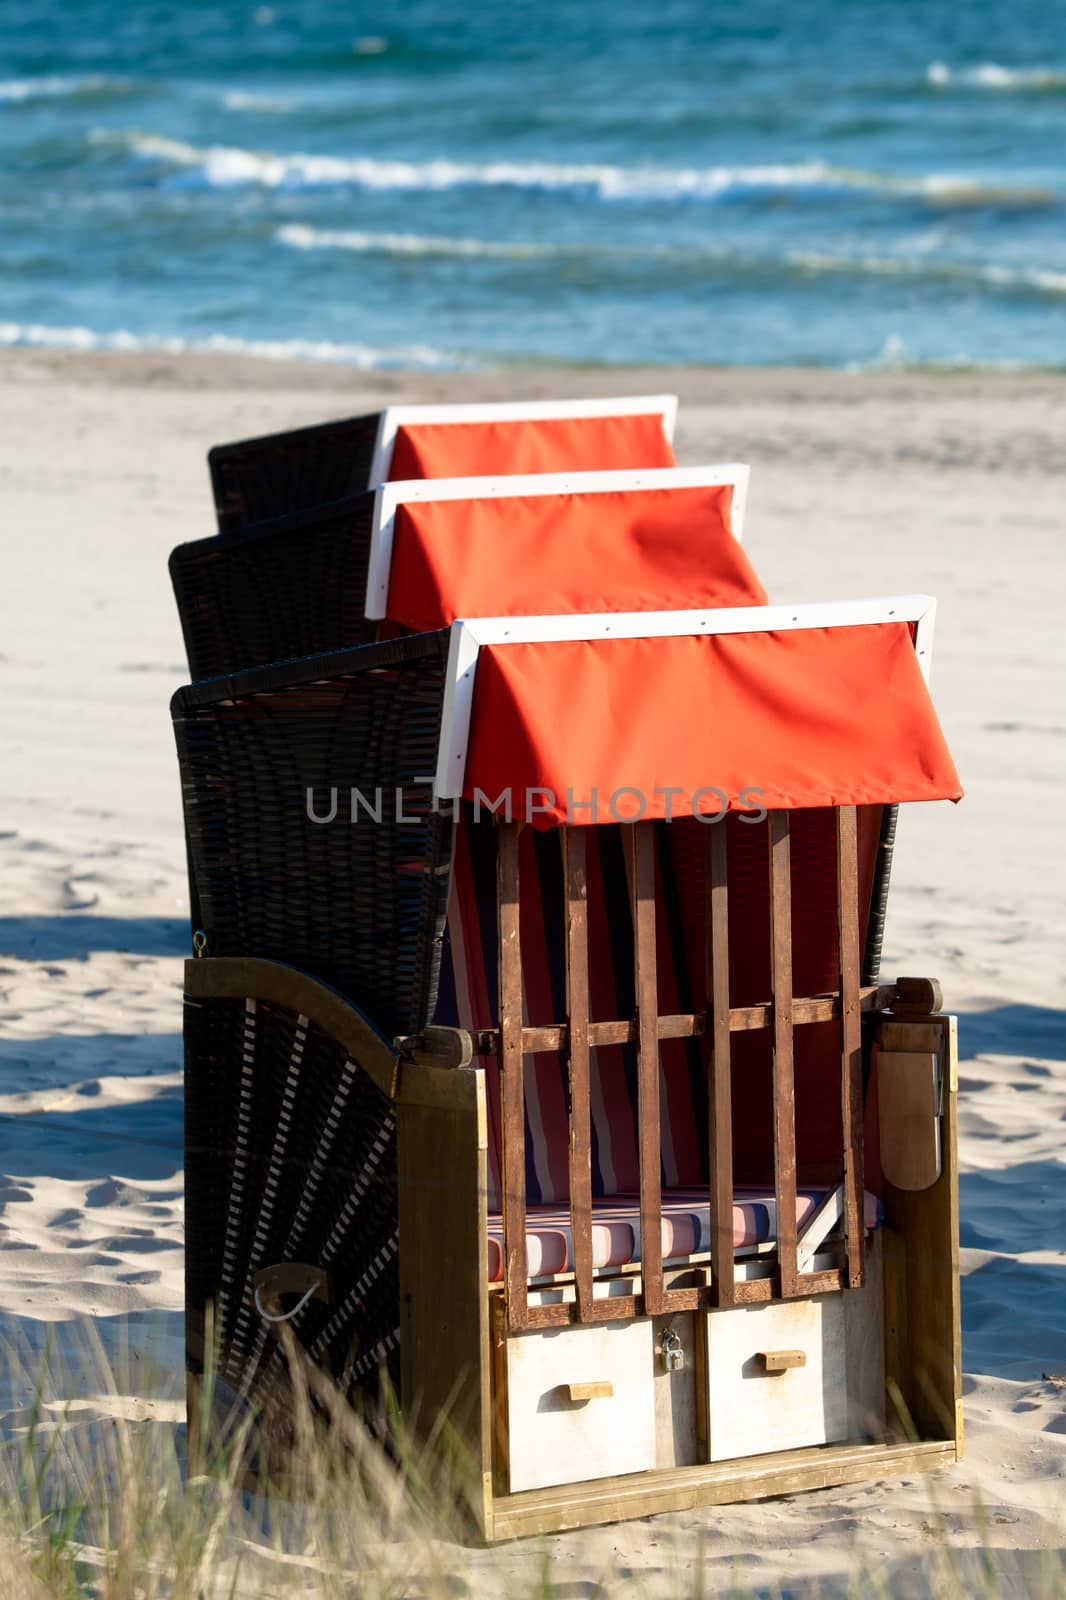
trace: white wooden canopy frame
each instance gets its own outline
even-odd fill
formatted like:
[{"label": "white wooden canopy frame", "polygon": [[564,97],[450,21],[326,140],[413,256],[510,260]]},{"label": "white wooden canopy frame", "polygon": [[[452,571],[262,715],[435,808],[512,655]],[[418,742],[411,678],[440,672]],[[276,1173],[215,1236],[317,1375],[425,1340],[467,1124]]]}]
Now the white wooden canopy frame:
[{"label": "white wooden canopy frame", "polygon": [[672,443],[678,405],[676,394],[567,401],[528,401],[463,404],[416,405],[388,407],[381,413],[369,481],[369,487],[377,487],[388,479],[397,434],[401,428],[428,425],[564,420],[586,418],[661,415],[664,435],[668,443]]},{"label": "white wooden canopy frame", "polygon": [[904,622],[915,625],[914,645],[922,675],[929,682],[937,601],[929,595],[918,594],[837,602],[639,613],[462,619],[452,623],[435,788],[438,800],[456,799],[462,796],[478,657],[482,645],[754,633]]},{"label": "white wooden canopy frame", "polygon": [[372,518],[365,614],[371,620],[386,618],[396,513],[400,505],[449,501],[542,497],[732,486],[731,532],[738,542],[742,542],[750,468],[741,462],[695,467],[400,481],[378,486]]}]

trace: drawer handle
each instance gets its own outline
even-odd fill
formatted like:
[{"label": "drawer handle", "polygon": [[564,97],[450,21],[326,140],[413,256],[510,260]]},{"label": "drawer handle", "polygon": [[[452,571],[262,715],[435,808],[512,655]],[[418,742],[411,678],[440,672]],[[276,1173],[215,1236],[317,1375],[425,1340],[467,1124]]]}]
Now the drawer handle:
[{"label": "drawer handle", "polygon": [[598,1398],[608,1398],[613,1397],[613,1384],[609,1381],[591,1381],[566,1384],[562,1386],[564,1392],[571,1402],[580,1402]]},{"label": "drawer handle", "polygon": [[770,1375],[777,1375],[791,1369],[806,1367],[806,1353],[800,1349],[757,1352],[757,1359],[762,1365],[764,1371]]}]

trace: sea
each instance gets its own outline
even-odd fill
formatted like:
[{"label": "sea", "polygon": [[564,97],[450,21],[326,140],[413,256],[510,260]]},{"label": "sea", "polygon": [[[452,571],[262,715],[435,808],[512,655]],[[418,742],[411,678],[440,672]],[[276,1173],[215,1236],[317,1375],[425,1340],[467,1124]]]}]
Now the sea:
[{"label": "sea", "polygon": [[0,345],[219,351],[328,360],[368,368],[478,368],[546,364],[786,364],[837,369],[1066,366],[1066,5],[1057,0],[626,0],[408,0],[389,6],[326,0],[0,0]]}]

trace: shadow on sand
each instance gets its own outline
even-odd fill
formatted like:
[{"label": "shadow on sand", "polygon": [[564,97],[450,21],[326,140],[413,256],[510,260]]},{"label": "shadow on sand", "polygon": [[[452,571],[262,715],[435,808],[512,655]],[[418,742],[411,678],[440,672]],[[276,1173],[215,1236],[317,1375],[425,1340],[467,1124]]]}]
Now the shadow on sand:
[{"label": "shadow on sand", "polygon": [[61,913],[50,916],[0,916],[0,957],[39,961],[80,960],[95,952],[113,952],[152,956],[183,956],[190,953],[188,919],[160,917],[127,918],[77,913]]}]

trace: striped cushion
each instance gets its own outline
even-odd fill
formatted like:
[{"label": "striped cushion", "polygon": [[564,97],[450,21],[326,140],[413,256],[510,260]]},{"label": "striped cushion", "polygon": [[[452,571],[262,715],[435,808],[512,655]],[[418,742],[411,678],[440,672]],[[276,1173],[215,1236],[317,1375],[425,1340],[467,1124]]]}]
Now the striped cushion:
[{"label": "striped cushion", "polygon": [[[637,1195],[597,1199],[594,1203],[592,1233],[594,1268],[619,1267],[640,1261],[640,1219]],[[664,1261],[677,1262],[710,1250],[709,1201],[705,1190],[683,1189],[663,1193],[662,1250]],[[570,1216],[566,1207],[556,1205],[529,1208],[526,1233],[527,1276],[536,1277],[565,1272],[572,1269]],[[737,1250],[767,1242],[776,1236],[776,1203],[772,1189],[747,1187],[735,1191],[733,1213],[733,1244]],[[489,1282],[502,1280],[502,1219],[497,1215],[489,1215]],[[824,1188],[805,1190],[797,1194],[797,1224],[801,1229],[827,1192]],[[879,1225],[879,1203],[873,1195],[866,1193],[865,1218],[867,1229]]]}]

